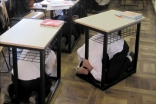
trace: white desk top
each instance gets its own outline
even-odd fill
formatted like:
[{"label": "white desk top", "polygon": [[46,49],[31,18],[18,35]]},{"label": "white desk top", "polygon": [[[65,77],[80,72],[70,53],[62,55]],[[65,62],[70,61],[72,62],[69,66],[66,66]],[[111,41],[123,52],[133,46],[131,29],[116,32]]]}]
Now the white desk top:
[{"label": "white desk top", "polygon": [[135,20],[124,18],[119,17],[114,14],[117,14],[122,11],[110,10],[105,12],[104,12],[90,16],[78,19],[75,20],[75,22],[83,25],[86,26],[99,30],[106,32],[110,32],[121,28],[129,25],[141,22],[141,20],[144,18],[137,20]]},{"label": "white desk top", "polygon": [[0,36],[0,43],[3,44],[13,46],[19,46],[27,48],[40,49],[45,49],[61,28],[64,25],[62,24],[61,26],[57,27],[45,26],[41,26],[40,23],[44,20],[27,19],[23,19],[7,31]]},{"label": "white desk top", "polygon": [[46,10],[48,8],[44,7],[41,7],[43,6],[39,3],[33,3],[35,4],[31,7],[29,8],[31,9],[35,9]]},{"label": "white desk top", "polygon": [[[46,6],[50,3],[51,0],[42,0],[44,1],[40,2],[41,5]],[[73,5],[69,7],[73,7],[79,0],[75,0],[77,1],[73,1],[74,5]]]},{"label": "white desk top", "polygon": [[40,3],[41,5],[46,6],[50,3],[50,1],[44,0],[41,2]]}]

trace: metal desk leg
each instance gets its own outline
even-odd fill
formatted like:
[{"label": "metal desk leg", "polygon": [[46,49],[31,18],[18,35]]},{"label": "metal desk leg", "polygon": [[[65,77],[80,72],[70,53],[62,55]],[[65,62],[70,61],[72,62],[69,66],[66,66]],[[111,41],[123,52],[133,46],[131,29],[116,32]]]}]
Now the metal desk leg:
[{"label": "metal desk leg", "polygon": [[120,29],[118,32],[118,34],[121,38],[122,35],[120,34],[122,33]]},{"label": "metal desk leg", "polygon": [[103,47],[103,61],[102,68],[101,81],[101,89],[104,90],[105,84],[105,77],[106,71],[105,73],[106,68],[106,64],[107,60],[106,61],[107,57],[106,59],[107,53],[107,48],[108,34],[106,33],[104,33]]},{"label": "metal desk leg", "polygon": [[81,0],[82,2],[82,4],[84,8],[86,11],[87,13],[87,9],[88,5],[86,4],[87,2],[87,0]]},{"label": "metal desk leg", "polygon": [[86,29],[85,33],[86,31],[85,36],[85,59],[88,59],[88,55],[89,43],[89,30],[87,26]]},{"label": "metal desk leg", "polygon": [[62,33],[62,29],[61,29],[58,34],[58,38],[57,36],[58,42],[57,47],[60,47],[58,48],[57,49],[57,77],[56,78],[57,80],[55,84],[54,89],[50,95],[49,99],[46,101],[46,104],[50,104],[50,102],[58,86],[60,82],[61,74],[61,41]]},{"label": "metal desk leg", "polygon": [[39,97],[40,101],[40,104],[45,104],[45,54],[44,50],[41,50],[40,53],[40,81],[41,79],[40,84],[40,99]]},{"label": "metal desk leg", "polygon": [[62,33],[62,29],[61,29],[58,34],[58,46],[56,46],[60,48],[57,48],[57,79],[60,79],[61,75],[61,43]]},{"label": "metal desk leg", "polygon": [[13,56],[13,64],[14,78],[14,86],[15,94],[16,104],[19,104],[19,93],[17,92],[19,92],[18,88],[19,90],[18,85],[18,71],[17,58],[17,51],[15,47],[12,48]]},{"label": "metal desk leg", "polygon": [[82,8],[86,8],[82,5],[82,0],[80,0],[79,3],[79,9],[80,7],[79,11],[80,9],[79,16],[81,19],[82,15]]},{"label": "metal desk leg", "polygon": [[53,19],[54,13],[53,15],[53,10],[51,10],[50,13],[50,18]]},{"label": "metal desk leg", "polygon": [[69,12],[68,15],[69,18],[67,22],[70,24],[69,28],[68,41],[68,52],[71,53],[71,48],[74,46],[71,46],[71,42],[72,28],[72,21],[73,23],[72,18],[72,14],[73,16],[72,12],[72,8],[71,8],[67,11]]},{"label": "metal desk leg", "polygon": [[136,72],[137,64],[138,57],[139,45],[140,33],[141,23],[138,23],[137,26],[136,38],[135,45],[135,53],[134,60],[134,64],[133,65],[135,66],[133,66]]}]

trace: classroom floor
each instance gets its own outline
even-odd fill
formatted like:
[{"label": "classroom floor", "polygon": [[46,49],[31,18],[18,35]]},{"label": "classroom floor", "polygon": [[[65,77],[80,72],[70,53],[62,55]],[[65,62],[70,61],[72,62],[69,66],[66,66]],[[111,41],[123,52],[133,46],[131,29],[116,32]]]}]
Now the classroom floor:
[{"label": "classroom floor", "polygon": [[[110,88],[104,91],[101,90],[88,83],[76,76],[76,74],[75,67],[76,69],[78,63],[76,51],[84,42],[84,36],[82,33],[82,36],[79,42],[74,49],[71,54],[66,53],[62,53],[61,56],[61,81],[52,99],[50,104],[156,104],[156,49],[156,16],[154,11],[150,0],[144,0],[145,4],[145,6],[144,10],[141,10],[142,6],[141,5],[143,4],[139,4],[139,7],[130,6],[126,6],[125,10],[123,6],[120,6],[119,1],[121,0],[111,0],[108,8],[104,9],[103,11],[111,10],[113,9],[122,11],[127,10],[136,11],[134,12],[142,13],[145,18],[142,22],[141,28],[140,39],[139,53],[138,57],[137,72],[131,76],[118,83]],[[0,96],[0,104],[3,104],[4,98],[4,94],[7,94],[6,90],[6,86],[10,83],[11,83],[10,78],[10,73],[0,73],[0,85],[1,89]],[[125,39],[131,48],[129,49],[132,51],[134,50],[135,36],[130,36],[125,38]],[[92,31],[91,30],[91,34],[93,35],[96,33]],[[88,14],[91,15],[93,14]]]}]

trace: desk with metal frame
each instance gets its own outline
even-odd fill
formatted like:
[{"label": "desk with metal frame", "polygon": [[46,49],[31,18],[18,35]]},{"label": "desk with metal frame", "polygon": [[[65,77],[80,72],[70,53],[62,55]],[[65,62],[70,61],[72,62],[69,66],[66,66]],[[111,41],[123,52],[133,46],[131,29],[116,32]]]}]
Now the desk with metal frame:
[{"label": "desk with metal frame", "polygon": [[[72,21],[73,23],[72,18],[72,14],[77,10],[73,11],[73,8],[78,4],[79,4],[80,12],[79,16],[81,17],[82,14],[80,13],[82,13],[81,4],[82,1],[80,0],[71,0],[73,1],[73,5],[68,8],[70,9],[64,9],[68,11],[68,16],[69,18],[67,22],[70,24],[68,38],[68,40],[71,40],[72,30]],[[74,48],[79,41],[80,37],[79,36],[79,40],[78,38],[77,40],[73,46],[71,48],[71,41],[69,41],[68,50],[62,50],[62,52],[69,53],[71,53]],[[47,6],[50,2],[46,0],[43,1],[39,3],[41,4],[41,5],[45,7],[47,7]],[[54,13],[54,10],[50,10],[50,18],[53,19],[54,17],[53,18],[54,14],[53,11]]]},{"label": "desk with metal frame", "polygon": [[[76,75],[83,79],[95,86],[102,90],[105,90],[110,87],[122,80],[136,72],[137,62],[138,57],[139,43],[140,32],[141,22],[143,18],[138,20],[135,20],[124,18],[119,17],[114,14],[117,14],[121,11],[114,10],[110,10],[108,11],[94,15],[87,17],[75,20],[76,23],[80,24],[85,27],[86,27],[85,38],[85,58],[88,59],[88,55],[89,41],[89,29],[93,30],[100,33],[104,34],[103,47],[103,58],[102,73],[101,80],[100,84],[95,83],[89,80],[84,78],[78,74]],[[117,79],[111,83],[110,84],[106,84],[105,76],[106,72],[106,62],[107,50],[108,36],[112,34],[111,33],[117,32],[117,35],[121,35],[122,31],[123,30],[128,27],[132,26],[135,25],[136,25],[136,34],[135,51],[134,62],[133,67],[133,71],[132,71],[127,74],[122,76],[121,78]]]},{"label": "desk with metal frame", "polygon": [[[3,46],[12,47],[13,57],[13,66],[15,85],[15,94],[16,104],[19,104],[18,97],[19,99],[18,88],[18,76],[17,53],[17,48],[30,49],[35,50],[40,52],[40,75],[41,79],[40,88],[41,93],[40,98],[41,98],[39,102],[42,104],[45,104],[45,90],[44,92],[45,86],[44,78],[45,70],[45,50],[46,48],[54,38],[57,34],[58,36],[58,47],[62,46],[60,44],[61,35],[62,33],[61,29],[64,23],[61,24],[61,26],[57,27],[41,26],[40,24],[43,20],[26,19],[22,19],[21,21],[17,23],[17,24],[7,31],[0,36],[0,45]],[[57,78],[56,76],[57,81],[56,83],[54,92],[52,92],[52,96],[53,95],[60,81],[61,71],[60,73],[61,67],[61,52],[60,48],[58,48],[57,51]]]}]

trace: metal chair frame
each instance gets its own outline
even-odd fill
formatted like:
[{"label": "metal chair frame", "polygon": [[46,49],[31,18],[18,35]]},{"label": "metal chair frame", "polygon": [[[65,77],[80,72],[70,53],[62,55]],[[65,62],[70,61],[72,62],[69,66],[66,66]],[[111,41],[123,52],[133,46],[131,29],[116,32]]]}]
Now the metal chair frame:
[{"label": "metal chair frame", "polygon": [[[145,7],[144,1],[142,0],[133,0],[135,1],[138,3],[134,4],[127,4],[126,1],[132,1],[132,0],[120,0],[120,5],[125,7],[124,8],[124,10],[126,6],[138,6],[139,5],[139,1],[142,1],[143,8],[142,9],[146,8]],[[123,1],[123,3],[121,2]]]},{"label": "metal chair frame", "polygon": [[[4,61],[0,67],[0,73],[8,73],[10,70],[9,65],[6,59],[5,55],[3,51],[3,47],[0,47],[1,48],[0,51],[2,54],[3,59],[4,57]],[[2,69],[5,62],[8,69],[8,71],[2,71]]]}]

